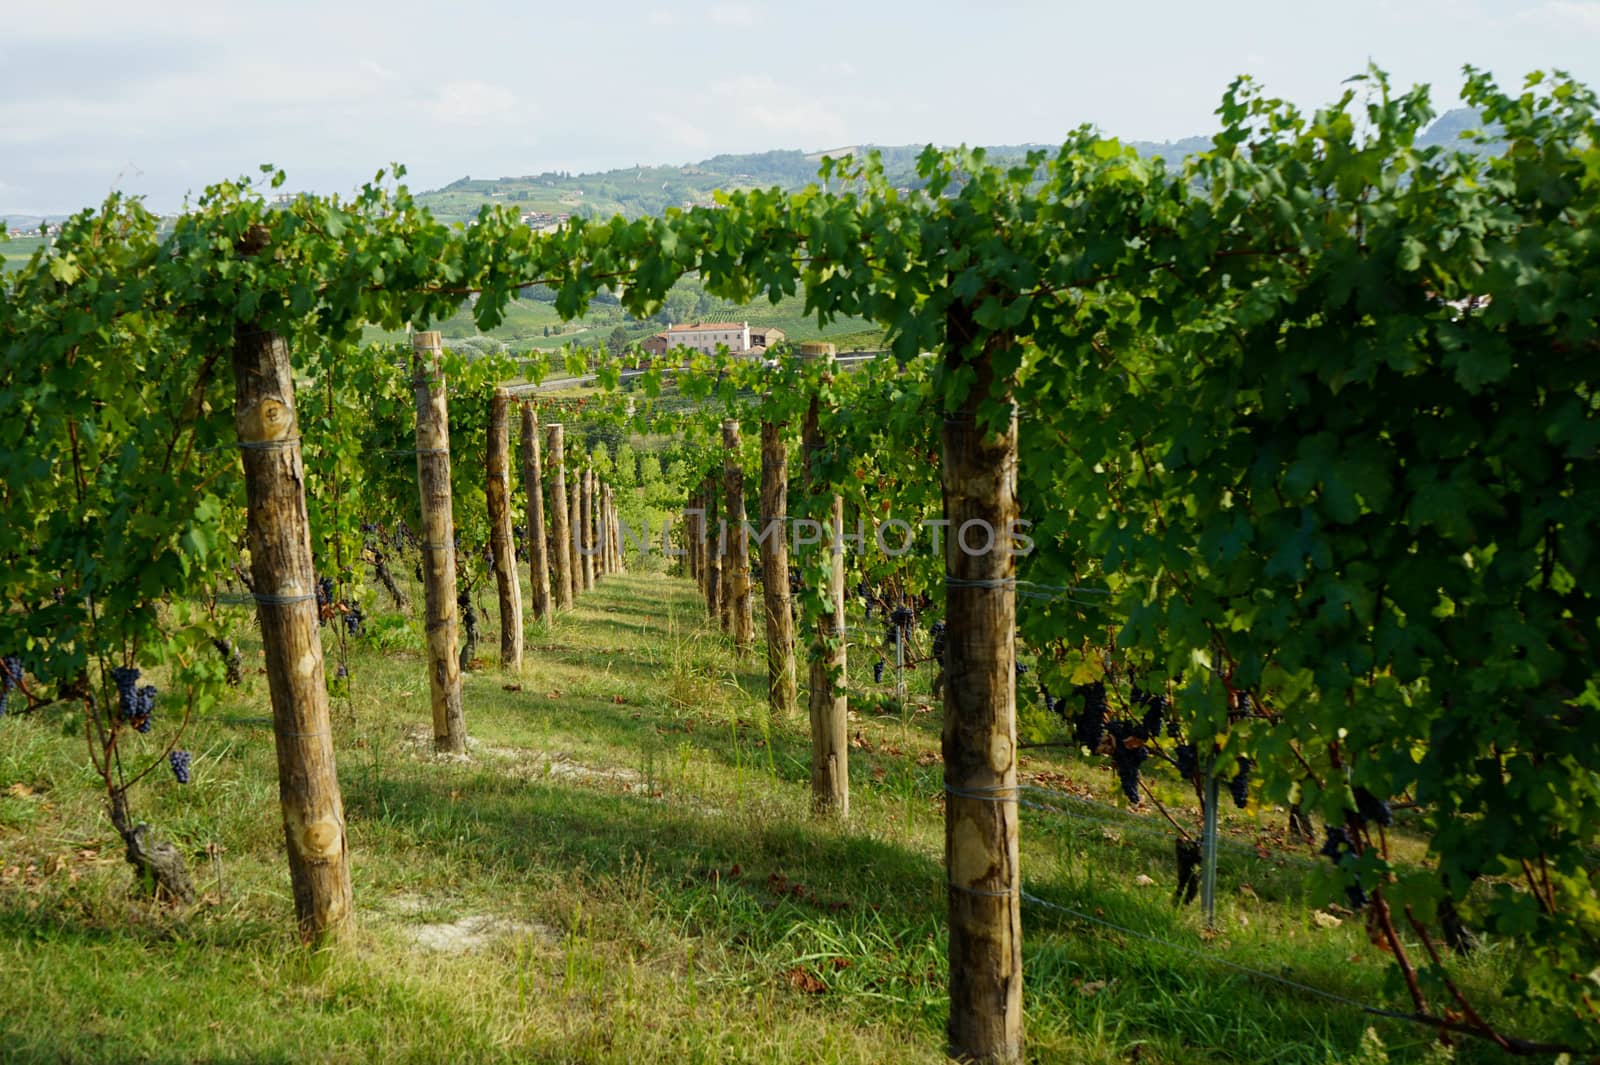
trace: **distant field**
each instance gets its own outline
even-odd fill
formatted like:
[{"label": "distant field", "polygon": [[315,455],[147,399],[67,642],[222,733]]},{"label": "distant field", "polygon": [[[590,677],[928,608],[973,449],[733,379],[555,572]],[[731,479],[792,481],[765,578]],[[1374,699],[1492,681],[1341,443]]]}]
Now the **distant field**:
[{"label": "distant field", "polygon": [[36,236],[20,236],[14,234],[0,242],[0,264],[8,271],[20,268],[44,242],[44,238]]},{"label": "distant field", "polygon": [[[479,333],[468,310],[433,325],[449,340],[459,341],[475,337],[488,337],[516,351],[556,349],[569,342],[590,346],[604,344],[617,327],[624,328],[630,342],[639,341],[665,327],[658,322],[643,322],[629,318],[618,305],[594,304],[580,320],[563,323],[550,303],[520,298],[510,305],[503,323],[486,333]],[[844,318],[820,327],[814,316],[805,315],[803,299],[794,296],[775,306],[764,301],[744,306],[715,303],[699,320],[750,321],[750,325],[781,329],[791,343],[827,339],[843,351],[882,347],[882,331],[861,318]],[[405,336],[369,328],[367,338],[375,342],[403,340]]]}]

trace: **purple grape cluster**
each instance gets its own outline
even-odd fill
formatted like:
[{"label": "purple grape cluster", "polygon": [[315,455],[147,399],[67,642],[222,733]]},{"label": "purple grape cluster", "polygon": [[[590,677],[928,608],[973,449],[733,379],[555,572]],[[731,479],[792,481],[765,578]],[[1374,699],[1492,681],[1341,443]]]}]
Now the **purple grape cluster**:
[{"label": "purple grape cluster", "polygon": [[320,623],[326,626],[327,616],[326,609],[334,603],[335,585],[333,579],[326,577],[317,579],[315,594],[320,617]]},{"label": "purple grape cluster", "polygon": [[1357,816],[1364,823],[1375,822],[1382,826],[1387,827],[1393,823],[1393,815],[1390,803],[1386,800],[1381,799],[1365,788],[1357,786],[1354,790]]},{"label": "purple grape cluster", "polygon": [[7,655],[0,659],[0,718],[6,714],[10,693],[20,686],[23,674],[23,666],[19,655]]},{"label": "purple grape cluster", "polygon": [[1253,767],[1253,762],[1247,757],[1239,756],[1237,760],[1237,771],[1233,778],[1228,782],[1228,789],[1237,807],[1242,810],[1248,806],[1250,780]]},{"label": "purple grape cluster", "polygon": [[882,683],[883,675],[885,667],[885,660],[881,658],[875,663],[873,667],[874,683]]},{"label": "purple grape cluster", "polygon": [[354,638],[363,634],[365,617],[360,605],[351,605],[344,617],[344,623],[348,634]]},{"label": "purple grape cluster", "polygon": [[1131,805],[1139,805],[1141,800],[1139,786],[1142,767],[1149,756],[1149,750],[1137,733],[1139,727],[1130,721],[1119,719],[1105,725],[1105,731],[1113,740],[1111,755],[1122,790]]},{"label": "purple grape cluster", "polygon": [[[1320,850],[1321,855],[1328,858],[1335,866],[1340,866],[1346,856],[1354,853],[1354,844],[1347,829],[1343,827],[1326,826],[1326,841]],[[1358,883],[1346,885],[1345,894],[1351,908],[1357,910],[1364,909],[1369,899],[1363,887]]]},{"label": "purple grape cluster", "polygon": [[120,719],[131,725],[140,733],[147,733],[151,730],[158,689],[154,686],[137,686],[141,673],[137,667],[114,667],[110,673],[118,692],[118,712]]},{"label": "purple grape cluster", "polygon": [[191,755],[188,750],[174,750],[169,753],[168,759],[171,769],[178,783],[182,785],[189,784],[191,777],[190,771]]},{"label": "purple grape cluster", "polygon": [[1104,683],[1098,682],[1076,686],[1075,691],[1083,700],[1081,709],[1075,720],[1075,738],[1078,743],[1093,750],[1098,748],[1105,730],[1108,707]]},{"label": "purple grape cluster", "polygon": [[[1163,694],[1143,690],[1138,685],[1134,685],[1130,693],[1130,701],[1133,706],[1145,708],[1141,722],[1144,738],[1153,739],[1160,735],[1163,721],[1167,717],[1171,703]],[[1168,719],[1169,733],[1174,723]]]},{"label": "purple grape cluster", "polygon": [[1173,750],[1175,765],[1180,776],[1186,780],[1193,780],[1198,774],[1199,768],[1197,747],[1193,744],[1178,744]]}]

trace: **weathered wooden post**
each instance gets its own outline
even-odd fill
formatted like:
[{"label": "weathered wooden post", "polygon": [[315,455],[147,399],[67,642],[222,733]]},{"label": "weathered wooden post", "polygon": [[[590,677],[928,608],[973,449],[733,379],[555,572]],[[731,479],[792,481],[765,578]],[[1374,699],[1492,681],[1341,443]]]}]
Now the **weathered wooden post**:
[{"label": "weathered wooden post", "polygon": [[446,386],[440,363],[443,339],[438,331],[422,331],[413,335],[413,371],[417,418],[416,438],[425,596],[425,624],[435,749],[462,755],[466,742],[459,661],[457,657],[458,615]]},{"label": "weathered wooden post", "polygon": [[708,475],[706,482],[706,503],[705,508],[706,534],[704,546],[705,556],[705,593],[708,617],[714,623],[720,620],[721,610],[722,560],[719,540],[720,522],[717,513],[718,496],[714,479]]},{"label": "weathered wooden post", "polygon": [[769,707],[777,715],[787,718],[796,710],[797,686],[794,627],[790,600],[787,534],[787,454],[780,425],[769,422],[762,425],[762,477],[760,495],[760,529],[758,540],[763,578],[763,596],[769,677]]},{"label": "weathered wooden post", "polygon": [[572,556],[571,580],[574,601],[584,588],[580,530],[582,525],[581,471],[575,464],[572,470],[568,492],[570,529],[568,531]]},{"label": "weathered wooden post", "polygon": [[705,509],[707,504],[704,481],[697,487],[694,499],[694,507],[696,512],[686,530],[689,538],[688,547],[694,559],[694,566],[697,583],[703,596],[707,577],[707,562],[705,548],[706,525],[705,520]]},{"label": "weathered wooden post", "polygon": [[1012,536],[1018,514],[1016,501],[1017,445],[1015,413],[999,435],[987,436],[976,414],[985,401],[1011,402],[1010,386],[997,381],[993,355],[1013,343],[1008,336],[992,337],[982,350],[970,351],[970,339],[980,332],[969,308],[957,305],[948,313],[945,364],[949,370],[973,374],[965,404],[943,420],[941,474],[946,519],[947,615],[943,747],[946,793],[946,859],[949,884],[949,1045],[956,1059],[1007,1064],[1022,1061],[1022,988],[1014,663],[1015,565]]},{"label": "weathered wooden post", "polygon": [[690,494],[686,501],[681,529],[684,541],[684,564],[687,575],[698,583],[700,575],[699,570],[698,553],[695,549],[695,539],[696,535],[694,510],[698,507],[698,491]]},{"label": "weathered wooden post", "polygon": [[531,585],[530,592],[534,620],[547,620],[551,613],[551,587],[543,489],[543,475],[537,414],[531,403],[524,403],[521,408],[521,453],[526,501],[526,520]]},{"label": "weathered wooden post", "polygon": [[609,484],[603,481],[598,484],[599,497],[597,529],[599,538],[599,556],[602,572],[608,575],[615,573],[615,559],[613,550],[611,510],[612,490]]},{"label": "weathered wooden post", "polygon": [[588,487],[590,494],[590,510],[586,533],[589,538],[589,548],[593,561],[596,584],[601,583],[606,574],[608,560],[604,549],[602,533],[604,525],[604,487],[597,473],[591,471]]},{"label": "weathered wooden post", "polygon": [[586,465],[581,472],[580,481],[580,525],[579,548],[582,561],[582,571],[583,587],[585,591],[592,589],[595,583],[595,563],[593,530],[594,510],[594,473],[592,467]]},{"label": "weathered wooden post", "polygon": [[620,507],[616,486],[608,486],[607,499],[607,508],[609,517],[610,543],[613,571],[619,573],[626,572],[625,545],[620,516]]},{"label": "weathered wooden post", "polygon": [[724,472],[721,478],[714,473],[713,478],[719,482],[720,502],[717,529],[717,548],[719,556],[720,576],[718,607],[718,618],[721,631],[725,634],[732,634],[732,606],[734,578],[731,554],[732,539],[736,532],[729,510],[729,496]]},{"label": "weathered wooden post", "polygon": [[552,535],[548,541],[553,563],[555,599],[560,608],[571,609],[574,599],[572,576],[573,557],[569,532],[571,524],[568,513],[564,458],[564,426],[559,423],[552,423],[547,428],[550,469],[549,478]]},{"label": "weathered wooden post", "polygon": [[848,706],[845,686],[846,652],[843,541],[843,498],[822,481],[815,454],[824,446],[820,426],[820,397],[813,396],[803,424],[803,446],[808,495],[814,508],[819,505],[826,530],[818,549],[826,551],[826,596],[829,610],[817,618],[810,657],[809,706],[812,743],[812,774],[813,808],[819,815],[847,818],[849,807],[848,770]]},{"label": "weathered wooden post", "polygon": [[[281,806],[297,920],[302,936],[314,942],[336,938],[350,928],[353,910],[345,821],[335,764],[304,486],[305,478],[296,414],[292,368],[287,344],[280,335],[241,323],[235,329],[232,359],[236,386],[235,424],[245,474],[248,538],[273,719]],[[251,256],[266,250],[265,233],[253,232],[239,246],[240,255]]]},{"label": "weathered wooden post", "polygon": [[490,531],[490,543],[497,590],[500,625],[500,663],[502,668],[521,672],[524,644],[522,604],[518,571],[516,564],[511,502],[509,428],[510,394],[504,389],[496,389],[491,399],[488,432],[486,472],[486,497]]},{"label": "weathered wooden post", "polygon": [[730,592],[731,631],[737,653],[741,657],[749,653],[753,640],[753,628],[749,550],[744,493],[744,473],[740,456],[741,438],[739,421],[725,418],[722,425],[724,456],[724,477],[730,542],[727,580]]}]

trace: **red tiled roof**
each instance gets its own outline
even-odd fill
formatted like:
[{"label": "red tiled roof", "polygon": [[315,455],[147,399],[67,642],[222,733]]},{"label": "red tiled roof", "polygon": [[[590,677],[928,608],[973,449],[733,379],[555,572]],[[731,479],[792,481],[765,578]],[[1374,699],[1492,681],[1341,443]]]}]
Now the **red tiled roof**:
[{"label": "red tiled roof", "polygon": [[740,331],[745,327],[743,323],[699,323],[669,326],[668,333],[678,333],[692,331]]}]

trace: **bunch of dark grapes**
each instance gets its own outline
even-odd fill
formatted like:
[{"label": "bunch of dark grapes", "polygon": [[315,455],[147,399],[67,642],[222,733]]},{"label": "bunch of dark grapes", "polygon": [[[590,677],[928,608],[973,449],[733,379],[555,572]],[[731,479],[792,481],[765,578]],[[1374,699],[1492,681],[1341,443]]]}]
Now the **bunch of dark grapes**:
[{"label": "bunch of dark grapes", "polygon": [[[1343,827],[1326,826],[1327,839],[1319,852],[1336,866],[1341,865],[1345,856],[1354,853],[1354,845],[1347,829]],[[1358,883],[1347,885],[1345,890],[1347,899],[1352,909],[1361,910],[1367,905],[1368,897],[1362,886]]]},{"label": "bunch of dark grapes", "polygon": [[910,627],[913,622],[913,612],[907,607],[902,605],[894,609],[890,617],[890,623],[898,628],[903,629]]},{"label": "bunch of dark grapes", "polygon": [[1240,755],[1237,760],[1237,771],[1235,775],[1228,783],[1228,789],[1236,805],[1240,809],[1246,808],[1248,804],[1250,779],[1253,763],[1249,758]]},{"label": "bunch of dark grapes", "polygon": [[171,769],[178,783],[184,786],[190,782],[190,772],[191,754],[186,750],[174,750],[169,753],[168,759]]},{"label": "bunch of dark grapes", "polygon": [[1104,683],[1098,682],[1076,686],[1075,691],[1083,700],[1082,707],[1074,722],[1076,739],[1078,743],[1093,750],[1098,748],[1104,732],[1108,708]]},{"label": "bunch of dark grapes", "polygon": [[1029,666],[1020,660],[1016,660],[1014,663],[1016,675],[1019,677],[1026,675],[1029,671]]},{"label": "bunch of dark grapes", "polygon": [[[1154,739],[1160,736],[1163,721],[1170,710],[1170,702],[1164,695],[1154,692],[1144,691],[1135,684],[1130,694],[1130,700],[1133,705],[1145,707],[1141,723],[1144,739]],[[1169,720],[1168,725],[1170,734],[1173,723]]]},{"label": "bunch of dark grapes", "polygon": [[316,602],[319,613],[320,624],[325,626],[330,615],[335,593],[335,585],[331,578],[324,577],[318,579],[316,583]]},{"label": "bunch of dark grapes", "polygon": [[344,617],[347,633],[354,638],[363,634],[365,615],[359,605],[351,605]]},{"label": "bunch of dark grapes", "polygon": [[883,675],[885,664],[884,659],[880,658],[873,666],[874,683],[882,683]]},{"label": "bunch of dark grapes", "polygon": [[945,621],[941,620],[933,623],[930,631],[932,644],[932,656],[942,664],[947,646],[947,630]]},{"label": "bunch of dark grapes", "polygon": [[1061,702],[1054,697],[1043,683],[1041,683],[1039,689],[1044,703],[1047,710],[1052,713],[1060,713]]},{"label": "bunch of dark grapes", "polygon": [[1131,805],[1140,805],[1139,781],[1143,764],[1149,755],[1149,751],[1142,739],[1136,735],[1137,726],[1129,721],[1119,719],[1106,724],[1105,730],[1112,740],[1111,755],[1122,790]]},{"label": "bunch of dark grapes", "polygon": [[242,656],[229,638],[217,637],[212,640],[214,648],[224,657],[226,672],[226,682],[229,687],[238,687],[242,684],[243,676]]},{"label": "bunch of dark grapes", "polygon": [[5,715],[10,694],[13,690],[20,687],[23,674],[23,668],[20,656],[8,655],[0,659],[0,718]]},{"label": "bunch of dark grapes", "polygon": [[1198,774],[1199,767],[1198,760],[1198,749],[1194,744],[1184,743],[1176,746],[1173,750],[1174,759],[1176,768],[1181,777],[1186,780],[1193,780]]},{"label": "bunch of dark grapes", "polygon": [[1330,860],[1336,866],[1340,864],[1345,854],[1353,852],[1354,847],[1347,830],[1343,827],[1326,826],[1326,839],[1319,853]]},{"label": "bunch of dark grapes", "polygon": [[1199,841],[1181,838],[1174,840],[1177,865],[1177,884],[1173,897],[1173,904],[1193,902],[1201,885],[1202,850]]},{"label": "bunch of dark grapes", "polygon": [[1357,815],[1363,824],[1375,822],[1382,826],[1387,827],[1393,824],[1393,813],[1389,802],[1379,798],[1365,788],[1357,786],[1354,790]]},{"label": "bunch of dark grapes", "polygon": [[137,667],[115,667],[110,672],[118,693],[118,718],[132,725],[141,732],[148,732],[150,727],[150,716],[153,709],[155,691],[153,687],[139,688],[137,684],[141,674]]},{"label": "bunch of dark grapes", "polygon": [[865,619],[870,620],[872,616],[872,612],[874,604],[871,600],[868,600],[865,605]]}]

